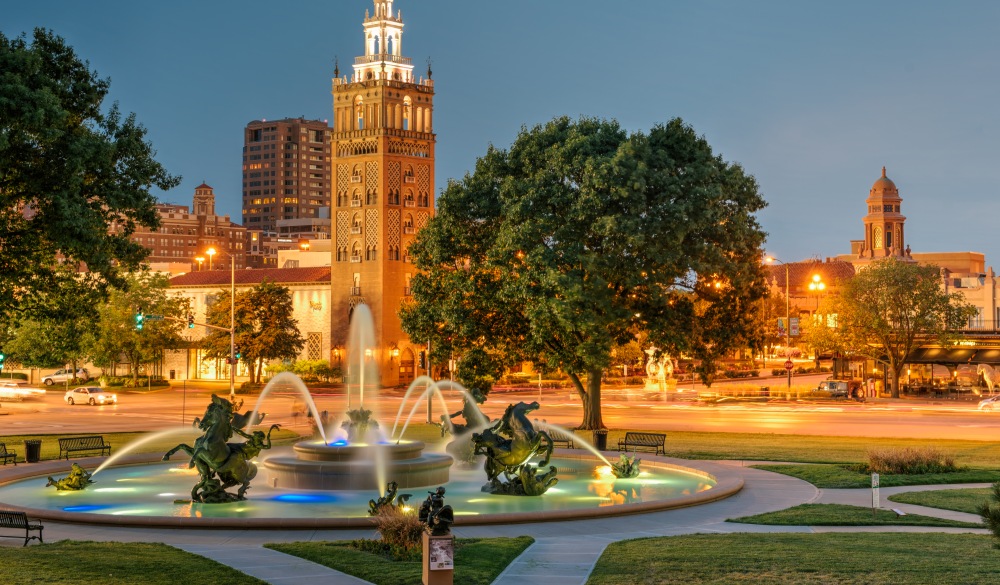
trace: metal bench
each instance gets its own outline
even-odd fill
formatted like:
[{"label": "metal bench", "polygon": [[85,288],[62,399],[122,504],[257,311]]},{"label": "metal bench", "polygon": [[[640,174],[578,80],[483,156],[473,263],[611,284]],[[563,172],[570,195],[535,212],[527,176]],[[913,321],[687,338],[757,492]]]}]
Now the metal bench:
[{"label": "metal bench", "polygon": [[[30,521],[24,512],[4,510],[0,510],[0,528],[7,528],[21,530],[25,531],[23,546],[27,546],[29,541],[36,539],[43,544],[42,535],[43,526],[39,523]],[[14,535],[0,534],[2,537],[21,538],[20,535]],[[38,531],[38,536],[30,536],[31,531]]]},{"label": "metal bench", "polygon": [[618,447],[618,451],[625,451],[650,450],[656,454],[665,454],[665,439],[666,435],[661,433],[633,432],[626,432],[625,438],[619,440]]},{"label": "metal bench", "polygon": [[71,453],[84,453],[96,451],[100,455],[106,454],[110,456],[111,446],[105,442],[102,436],[86,436],[82,437],[76,437],[58,438],[60,452],[58,458],[64,457],[68,460]]},{"label": "metal bench", "polygon": [[12,451],[8,451],[6,447],[5,443],[0,443],[0,459],[2,459],[4,465],[6,465],[8,460],[12,461],[16,467],[16,453]]},{"label": "metal bench", "polygon": [[575,448],[574,438],[572,436],[561,434],[554,434],[551,438],[552,443],[554,447]]}]

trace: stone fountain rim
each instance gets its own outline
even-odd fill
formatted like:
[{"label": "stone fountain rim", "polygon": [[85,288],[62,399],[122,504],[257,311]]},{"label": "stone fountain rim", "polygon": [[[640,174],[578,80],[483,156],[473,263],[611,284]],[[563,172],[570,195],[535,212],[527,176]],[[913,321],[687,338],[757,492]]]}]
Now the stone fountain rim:
[{"label": "stone fountain rim", "polygon": [[[717,482],[711,489],[670,499],[587,509],[542,511],[502,514],[456,515],[455,526],[468,526],[582,520],[656,512],[705,504],[727,498],[739,492],[744,487],[744,480],[738,472],[709,462],[697,462],[644,454],[642,458],[643,465],[700,476]],[[369,528],[374,525],[369,517],[342,518],[219,518],[151,516],[121,516],[102,514],[88,514],[24,507],[2,502],[4,509],[25,512],[32,518],[74,524],[164,528],[215,528],[288,530]],[[29,464],[3,471],[0,477],[0,486],[35,477],[42,478],[49,474],[66,471],[66,461],[61,459]],[[121,458],[113,467],[137,466],[162,463],[161,457],[154,454],[137,454]],[[592,454],[569,449],[555,449],[558,459],[600,461]],[[75,460],[82,465],[95,467],[104,461],[106,457],[90,457]],[[690,465],[694,463],[704,466],[719,467],[713,473]],[[615,457],[616,453],[608,452],[608,456]]]}]

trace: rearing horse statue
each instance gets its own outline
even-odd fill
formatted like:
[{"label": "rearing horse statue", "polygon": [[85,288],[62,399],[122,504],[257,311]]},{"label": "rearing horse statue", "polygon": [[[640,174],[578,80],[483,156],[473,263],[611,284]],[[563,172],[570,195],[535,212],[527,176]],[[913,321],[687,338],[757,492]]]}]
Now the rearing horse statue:
[{"label": "rearing horse statue", "polygon": [[991,366],[986,364],[978,364],[977,369],[977,374],[981,375],[988,386],[991,397],[993,395],[995,387],[1000,384],[1000,372],[999,372]]},{"label": "rearing horse statue", "polygon": [[[542,458],[538,464],[538,468],[548,465],[553,451],[553,442],[545,431],[536,431],[526,414],[539,408],[538,402],[522,403],[508,406],[502,418],[481,433],[474,433],[472,439],[476,455],[486,455],[485,469],[489,483],[482,489],[489,492],[516,495],[539,495],[555,483],[555,469],[536,480],[536,474],[524,468],[532,466],[527,461],[539,454]],[[499,480],[502,473],[505,481]]]},{"label": "rearing horse statue", "polygon": [[[272,424],[266,435],[263,431],[245,432],[233,424],[234,419],[242,420],[229,401],[214,394],[203,418],[197,420],[197,426],[205,433],[195,441],[193,447],[183,443],[174,447],[163,456],[164,461],[181,449],[191,457],[189,466],[197,469],[202,479],[192,489],[191,496],[193,501],[208,503],[218,503],[244,499],[250,481],[256,474],[258,468],[250,461],[263,450],[271,447],[270,433],[281,426]],[[246,443],[228,443],[235,433],[247,439]],[[236,494],[229,494],[225,489],[237,485],[241,486]]]}]

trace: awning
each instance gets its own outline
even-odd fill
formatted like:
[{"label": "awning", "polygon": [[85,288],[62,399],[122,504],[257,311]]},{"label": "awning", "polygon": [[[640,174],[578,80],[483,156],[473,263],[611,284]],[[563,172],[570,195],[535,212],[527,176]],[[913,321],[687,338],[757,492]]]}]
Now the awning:
[{"label": "awning", "polygon": [[[908,355],[904,362],[914,364],[952,364],[971,363],[975,361],[975,357],[977,353],[977,349],[973,348],[917,348]],[[1000,350],[994,350],[998,352],[998,359],[1000,359]]]},{"label": "awning", "polygon": [[905,362],[912,364],[976,364],[980,363],[993,364],[1000,364],[1000,349],[981,349],[964,347],[962,348],[917,348],[908,355]]}]

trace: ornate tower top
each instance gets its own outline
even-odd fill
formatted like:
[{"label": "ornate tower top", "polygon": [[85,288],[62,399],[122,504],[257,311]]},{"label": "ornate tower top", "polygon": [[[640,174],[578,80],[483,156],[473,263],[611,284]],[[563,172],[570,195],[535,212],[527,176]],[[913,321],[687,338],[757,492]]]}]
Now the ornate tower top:
[{"label": "ornate tower top", "polygon": [[363,27],[365,54],[355,59],[353,81],[358,82],[379,79],[383,79],[413,83],[413,66],[410,58],[402,56],[401,39],[404,27],[400,11],[393,15],[393,0],[374,0],[374,14],[366,11]]}]

